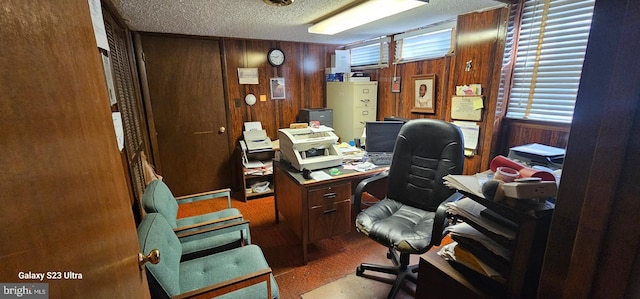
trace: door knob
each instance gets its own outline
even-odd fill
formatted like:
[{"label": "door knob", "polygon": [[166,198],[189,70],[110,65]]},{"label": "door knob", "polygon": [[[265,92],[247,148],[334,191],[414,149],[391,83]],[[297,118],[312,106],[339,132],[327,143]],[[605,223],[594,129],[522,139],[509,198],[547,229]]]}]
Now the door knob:
[{"label": "door knob", "polygon": [[220,127],[219,129],[219,133],[224,133],[226,130],[226,128],[224,127]]},{"label": "door knob", "polygon": [[140,253],[138,255],[139,266],[141,270],[146,262],[150,262],[153,264],[158,264],[160,260],[160,252],[158,249],[154,249],[149,252],[149,254],[145,256],[144,254]]}]

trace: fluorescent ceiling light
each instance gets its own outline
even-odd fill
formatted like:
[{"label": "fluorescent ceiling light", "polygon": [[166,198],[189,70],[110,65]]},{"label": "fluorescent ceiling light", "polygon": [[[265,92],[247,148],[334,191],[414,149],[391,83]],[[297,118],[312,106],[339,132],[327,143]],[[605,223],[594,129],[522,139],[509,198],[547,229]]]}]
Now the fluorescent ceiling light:
[{"label": "fluorescent ceiling light", "polygon": [[390,16],[425,4],[425,1],[409,0],[370,0],[340,13],[318,23],[308,28],[308,32],[311,33],[331,35]]}]

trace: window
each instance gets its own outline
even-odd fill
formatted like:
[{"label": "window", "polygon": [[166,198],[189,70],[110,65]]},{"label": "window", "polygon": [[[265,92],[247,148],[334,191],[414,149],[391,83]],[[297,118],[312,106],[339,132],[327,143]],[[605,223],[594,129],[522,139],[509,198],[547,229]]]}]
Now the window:
[{"label": "window", "polygon": [[[571,123],[592,17],[594,0],[527,0],[522,8],[522,19],[519,32],[515,46],[516,50],[506,117],[567,123]],[[505,59],[511,59],[511,47],[506,47]]]},{"label": "window", "polygon": [[395,63],[397,63],[443,57],[452,50],[452,33],[456,23],[455,19],[449,21],[417,30],[408,32],[394,36],[396,43]]},{"label": "window", "polygon": [[381,68],[388,67],[389,63],[389,47],[390,37],[381,37],[378,38],[346,46],[345,49],[350,49],[351,59],[351,65],[352,69],[356,69]]}]

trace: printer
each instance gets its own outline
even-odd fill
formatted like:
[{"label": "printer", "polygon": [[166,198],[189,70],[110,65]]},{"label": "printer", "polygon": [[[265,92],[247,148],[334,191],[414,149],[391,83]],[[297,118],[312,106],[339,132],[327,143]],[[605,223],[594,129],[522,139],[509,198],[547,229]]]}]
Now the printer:
[{"label": "printer", "polygon": [[293,167],[299,170],[307,169],[313,170],[338,166],[342,164],[343,156],[336,146],[338,138],[333,132],[333,129],[323,126],[319,129],[309,127],[296,129],[290,128],[280,129],[279,133],[280,149],[282,156],[286,161],[290,162]]},{"label": "printer", "polygon": [[511,147],[509,151],[508,158],[516,160],[530,166],[541,166],[549,168],[553,170],[562,168],[562,165],[564,161],[565,153],[565,149],[550,146],[542,144],[533,143],[529,144]]},{"label": "printer", "polygon": [[272,143],[265,130],[263,130],[260,122],[245,122],[245,131],[243,131],[243,136],[244,140],[241,141],[241,144],[243,151],[250,150],[248,151],[271,150],[272,148]]}]

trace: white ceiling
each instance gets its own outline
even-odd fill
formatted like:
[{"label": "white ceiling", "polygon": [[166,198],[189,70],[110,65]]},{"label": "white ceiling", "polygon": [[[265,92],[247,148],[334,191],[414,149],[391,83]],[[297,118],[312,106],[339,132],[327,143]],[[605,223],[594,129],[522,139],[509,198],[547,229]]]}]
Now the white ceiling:
[{"label": "white ceiling", "polygon": [[503,2],[492,0],[430,0],[429,3],[418,8],[343,32],[332,36],[307,33],[308,27],[314,22],[358,0],[295,0],[293,4],[283,7],[269,5],[259,0],[111,0],[122,17],[131,29],[135,31],[157,32],[207,36],[319,43],[338,44],[343,45],[380,36],[403,32],[454,18],[458,15],[504,6]]}]

